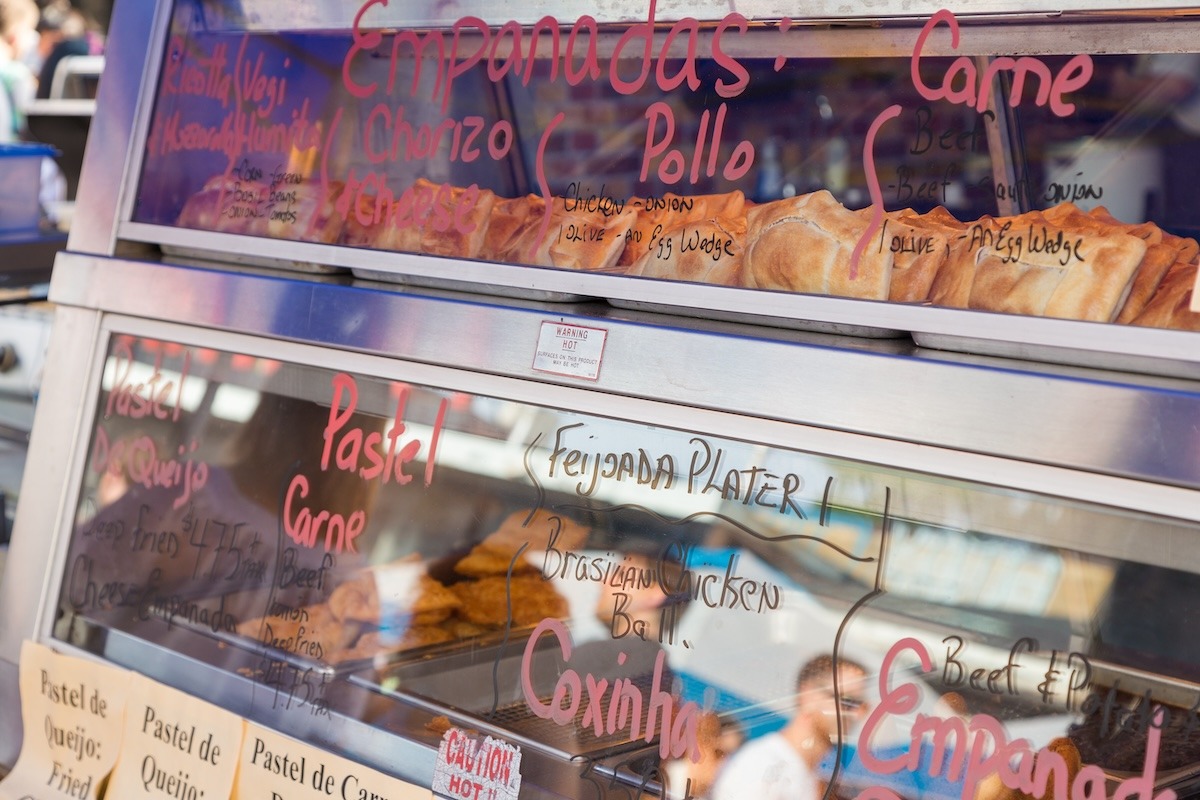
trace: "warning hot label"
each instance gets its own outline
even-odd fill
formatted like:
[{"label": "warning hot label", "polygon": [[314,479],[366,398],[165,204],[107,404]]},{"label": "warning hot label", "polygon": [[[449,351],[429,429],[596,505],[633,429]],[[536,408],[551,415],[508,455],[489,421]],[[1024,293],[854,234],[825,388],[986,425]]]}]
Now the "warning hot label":
[{"label": "warning hot label", "polygon": [[543,322],[539,334],[533,366],[535,370],[556,374],[593,380],[598,379],[608,330],[559,322]]},{"label": "warning hot label", "polygon": [[431,789],[437,796],[455,800],[517,800],[521,783],[520,772],[521,752],[517,747],[490,737],[472,736],[457,728],[450,728],[442,737]]}]

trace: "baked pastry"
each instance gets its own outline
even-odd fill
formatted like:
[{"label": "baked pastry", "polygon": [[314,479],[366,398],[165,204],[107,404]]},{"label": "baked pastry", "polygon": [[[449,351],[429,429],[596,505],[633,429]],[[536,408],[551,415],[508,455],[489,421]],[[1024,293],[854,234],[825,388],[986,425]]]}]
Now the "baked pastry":
[{"label": "baked pastry", "polygon": [[269,186],[259,181],[245,181],[235,175],[223,173],[210,178],[199,191],[187,200],[176,221],[176,226],[207,231],[262,236],[267,235],[269,218]]},{"label": "baked pastry", "polygon": [[561,551],[578,548],[587,540],[589,530],[576,522],[543,509],[535,511],[525,510],[514,512],[505,519],[497,529],[472,548],[469,553],[455,564],[454,570],[461,575],[479,577],[503,575],[507,573],[511,563],[514,574],[539,571],[547,547],[552,546]]},{"label": "baked pastry", "polygon": [[1170,269],[1177,262],[1189,262],[1195,259],[1199,251],[1195,241],[1160,231],[1158,241],[1152,243],[1148,240],[1147,252],[1135,275],[1126,301],[1115,321],[1120,324],[1129,324],[1143,311]]},{"label": "baked pastry", "polygon": [[1191,300],[1197,278],[1197,261],[1194,256],[1191,261],[1177,261],[1169,270],[1143,310],[1130,323],[1134,325],[1193,331],[1200,331],[1200,313],[1190,311]]},{"label": "baked pastry", "polygon": [[458,613],[464,620],[488,628],[501,628],[507,623],[509,599],[512,607],[512,623],[519,626],[533,625],[549,617],[564,617],[568,610],[567,602],[555,589],[551,583],[536,574],[486,577],[480,579],[452,584],[450,588],[463,603]]},{"label": "baked pastry", "polygon": [[865,249],[857,266],[852,265],[852,254],[868,223],[861,215],[845,208],[826,189],[753,207],[747,213],[747,234],[742,273],[744,286],[751,288],[883,300],[888,299],[893,259],[890,250]]},{"label": "baked pastry", "polygon": [[962,269],[973,269],[968,306],[973,309],[1019,314],[1107,322],[1114,320],[1126,298],[1134,273],[1146,253],[1146,243],[1141,239],[1095,222],[1076,224],[1066,228],[1056,226],[1038,211],[1018,216],[983,220],[968,228],[968,252]]},{"label": "baked pastry", "polygon": [[743,193],[736,190],[730,193],[694,196],[683,196],[667,193],[660,198],[632,198],[627,205],[634,210],[636,215],[624,248],[618,260],[618,266],[631,267],[647,254],[657,250],[659,237],[670,231],[688,223],[711,219],[733,220],[744,217],[747,202]]},{"label": "baked pastry", "polygon": [[[417,253],[462,258],[479,258],[482,252],[489,219],[496,197],[491,191],[474,186],[465,188],[435,183],[420,177],[404,192],[393,198],[381,197],[360,193],[355,199],[355,207],[348,215],[340,238],[343,244],[382,250]],[[460,231],[456,222],[460,222],[467,231]]]},{"label": "baked pastry", "polygon": [[[348,209],[339,239],[340,244],[353,247],[372,247],[378,235],[379,226],[374,221],[376,210],[377,196],[359,191],[352,200],[353,206]],[[381,214],[387,213],[385,209],[380,209]]]},{"label": "baked pastry", "polygon": [[[635,211],[628,207],[613,215],[577,209],[567,210],[565,200],[556,197],[551,204],[551,220],[543,240],[532,252],[531,264],[592,272],[623,271],[616,263],[625,247],[626,237],[636,217]],[[530,235],[536,239],[540,226],[531,230]]]},{"label": "baked pastry", "polygon": [[[509,263],[529,263],[533,256],[533,249],[545,215],[545,201],[539,196],[530,194],[522,197],[512,198],[499,198],[493,203],[479,254],[480,259]],[[551,235],[548,228],[545,236]]]},{"label": "baked pastry", "polygon": [[210,231],[323,243],[335,243],[342,237],[343,219],[336,209],[336,201],[343,184],[333,183],[323,189],[321,184],[312,182],[282,183],[273,188],[267,183],[257,180],[244,180],[233,174],[221,174],[209,179],[199,192],[188,199],[175,222],[178,226]]},{"label": "baked pastry", "polygon": [[1129,323],[1141,313],[1172,265],[1179,261],[1190,261],[1197,256],[1197,244],[1194,240],[1176,236],[1164,231],[1152,222],[1131,224],[1118,221],[1105,207],[1098,207],[1086,213],[1072,203],[1064,203],[1047,210],[1044,217],[1062,227],[1100,225],[1136,236],[1147,243],[1146,253],[1136,271],[1125,301],[1115,320],[1119,324]]},{"label": "baked pastry", "polygon": [[432,255],[476,259],[482,252],[490,215],[497,196],[489,190],[481,189],[476,185],[464,188],[443,185],[433,189],[432,205],[427,213],[420,241],[420,252]]},{"label": "baked pastry", "polygon": [[[888,300],[900,303],[923,303],[929,299],[934,281],[946,260],[953,244],[957,244],[964,228],[945,208],[939,207],[925,214],[919,214],[907,209],[885,214],[881,228],[868,246],[879,252],[890,250],[893,258]],[[873,210],[869,207],[860,212],[869,222]]]},{"label": "baked pastry", "polygon": [[740,286],[746,231],[745,217],[715,217],[686,223],[659,234],[655,241],[661,245],[645,253],[629,270],[628,274],[643,277],[698,282],[729,286]]},{"label": "baked pastry", "polygon": [[343,224],[342,215],[336,210],[337,200],[344,187],[341,183],[332,183],[324,189],[320,183],[305,182],[297,184],[283,184],[267,194],[267,235],[275,238],[329,244],[336,243],[341,236]]}]

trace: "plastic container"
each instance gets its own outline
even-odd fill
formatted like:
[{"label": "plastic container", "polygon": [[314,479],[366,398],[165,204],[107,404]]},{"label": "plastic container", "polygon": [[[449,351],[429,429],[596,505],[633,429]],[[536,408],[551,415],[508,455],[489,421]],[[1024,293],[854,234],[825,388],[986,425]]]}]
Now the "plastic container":
[{"label": "plastic container", "polygon": [[24,231],[37,228],[41,217],[40,194],[43,158],[55,156],[54,148],[40,144],[15,143],[0,145],[0,232]]}]

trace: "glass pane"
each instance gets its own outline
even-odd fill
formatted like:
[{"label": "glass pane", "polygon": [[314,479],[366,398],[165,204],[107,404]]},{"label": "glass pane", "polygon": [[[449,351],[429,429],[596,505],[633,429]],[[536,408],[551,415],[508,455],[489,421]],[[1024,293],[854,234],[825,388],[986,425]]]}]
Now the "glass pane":
[{"label": "glass pane", "polygon": [[[948,13],[894,33],[914,42],[909,56],[807,56],[803,31],[761,21],[742,31],[731,17],[704,33],[694,19],[663,27],[649,57],[627,42],[637,29],[600,28],[585,18],[489,28],[468,18],[447,29],[379,29],[370,3],[350,31],[243,33],[186,2],[178,4],[155,104],[134,220],[210,231],[642,278],[1159,327],[1200,328],[1185,301],[1196,275],[1189,118],[1196,94],[1192,55],[923,56],[958,27]],[[460,268],[444,263],[447,280]]]},{"label": "glass pane", "polygon": [[[746,774],[727,754],[776,748],[803,727],[808,772],[851,795],[865,786],[887,786],[905,796],[959,796],[984,773],[955,769],[930,744],[967,719],[1036,750],[1060,737],[1115,779],[1139,770],[1149,704],[1167,705],[1158,779],[1188,766],[1200,657],[1188,644],[1194,575],[1048,545],[1056,531],[1128,530],[1152,543],[1176,528],[1169,520],[698,431],[633,421],[119,334],[106,355],[54,636],[208,697],[250,718],[302,719],[304,735],[354,755],[356,742],[337,733],[344,717],[435,747],[446,724],[522,742],[526,782],[569,795],[643,785],[655,793],[702,796],[723,763],[730,775]],[[958,758],[968,752],[966,738],[945,744]]]}]

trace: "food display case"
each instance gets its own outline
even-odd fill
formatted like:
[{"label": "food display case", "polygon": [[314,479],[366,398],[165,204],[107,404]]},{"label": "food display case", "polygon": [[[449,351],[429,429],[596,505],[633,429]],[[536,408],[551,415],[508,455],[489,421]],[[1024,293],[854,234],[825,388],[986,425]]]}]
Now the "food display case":
[{"label": "food display case", "polygon": [[[1180,97],[1156,106],[1192,57],[1200,12],[1181,5],[975,3],[964,15],[917,3],[771,5],[677,4],[350,4],[174,0],[150,15],[118,3],[68,250],[58,258],[50,296],[58,306],[0,607],[0,702],[19,704],[18,656],[26,640],[144,674],[253,723],[446,797],[761,797],[724,786],[763,741],[785,742],[802,720],[804,774],[829,797],[1200,797],[1200,656],[1190,632],[1200,591],[1200,347],[1193,295],[1200,209],[1189,206]],[[12,764],[30,731],[0,720],[0,764]]]}]

